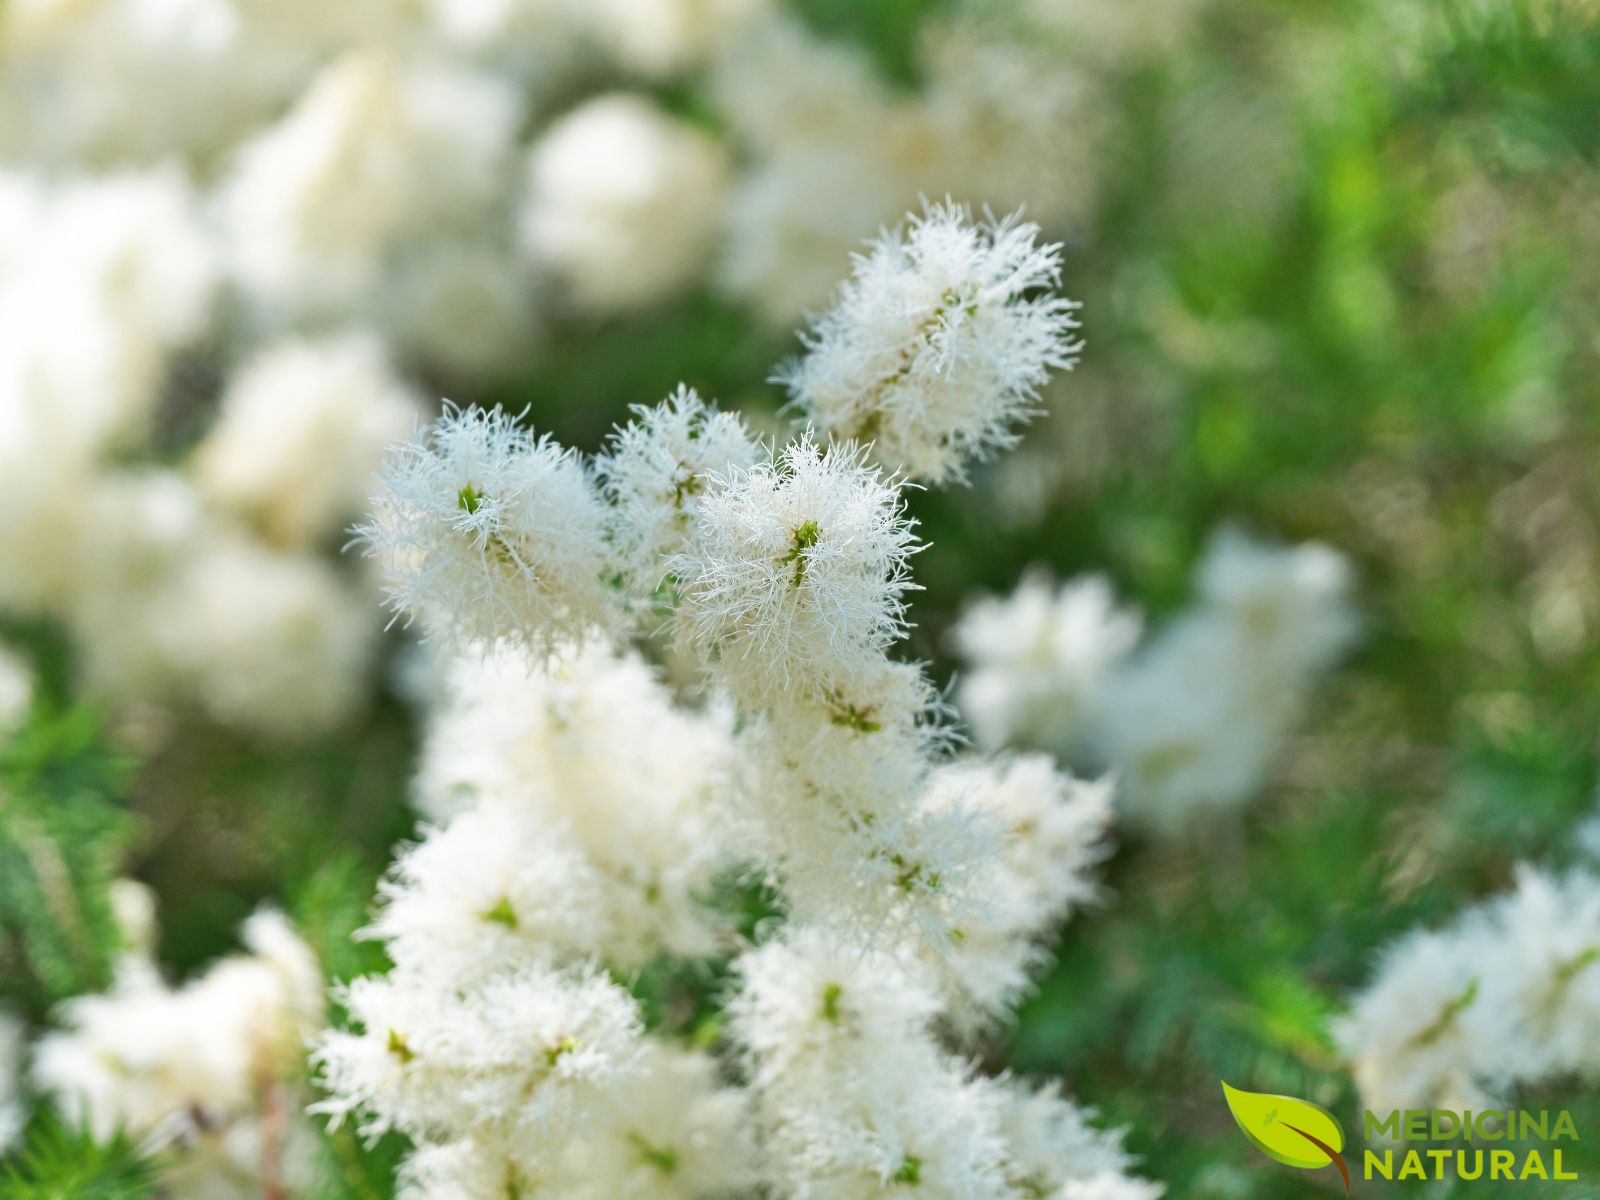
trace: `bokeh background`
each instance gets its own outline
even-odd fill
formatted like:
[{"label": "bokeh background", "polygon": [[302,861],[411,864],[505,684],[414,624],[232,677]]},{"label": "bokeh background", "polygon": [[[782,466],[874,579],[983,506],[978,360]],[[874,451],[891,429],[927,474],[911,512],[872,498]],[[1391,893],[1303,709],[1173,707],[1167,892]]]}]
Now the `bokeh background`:
[{"label": "bokeh background", "polygon": [[[0,2],[0,193],[33,198],[0,211],[0,486],[1,641],[34,680],[0,752],[0,1000],[37,1029],[64,998],[106,986],[117,944],[109,881],[132,876],[158,897],[160,962],[179,978],[235,947],[239,923],[263,901],[282,905],[337,978],[372,966],[372,948],[351,942],[394,844],[408,835],[419,668],[404,630],[383,631],[373,583],[340,549],[349,517],[294,537],[208,491],[196,465],[241,364],[283,339],[370,328],[422,413],[441,400],[506,406],[563,441],[591,451],[631,404],[655,402],[679,382],[773,421],[785,396],[768,378],[861,241],[929,195],[1028,211],[1064,249],[1064,292],[1082,302],[1086,351],[1015,452],[977,471],[970,488],[912,496],[925,535],[910,651],[952,678],[951,627],[977,594],[1010,592],[1032,564],[1061,579],[1100,571],[1155,624],[1190,601],[1195,557],[1219,524],[1336,547],[1353,561],[1364,638],[1322,689],[1248,810],[1176,840],[1119,832],[1100,906],[1075,918],[1016,1026],[983,1050],[988,1066],[1060,1078],[1110,1119],[1172,1196],[1216,1200],[1331,1194],[1338,1181],[1271,1165],[1238,1136],[1217,1081],[1312,1098],[1358,1126],[1357,1092],[1328,1031],[1389,939],[1508,887],[1516,864],[1579,862],[1593,798],[1600,667],[1600,335],[1600,10],[1585,1],[1291,0],[791,0],[766,4],[426,5],[399,18],[384,6]],[[294,642],[298,608],[207,644],[202,667],[104,668],[153,623],[135,616],[141,573],[85,582],[127,532],[81,500],[118,473],[177,481],[231,521],[226,536],[339,577],[371,641],[331,682],[310,667],[283,686],[321,714],[307,727],[210,700],[205,668],[245,678]],[[87,227],[70,227],[71,188],[156,169],[178,176],[216,277],[181,330],[141,360],[136,413],[85,448],[54,427],[90,422],[71,393],[104,332],[62,299]],[[303,218],[320,122],[354,146],[377,145],[423,63],[488,78],[514,99],[501,192],[462,182],[476,168],[402,135],[343,221],[367,246],[351,280],[323,281],[314,242],[247,252]],[[103,1194],[47,1188],[69,1169],[143,1195],[128,1147],[99,1147],[38,1117],[0,1197]],[[395,1148],[329,1134],[338,1197],[384,1197]],[[1600,1104],[1575,1077],[1523,1097],[1580,1114],[1579,1170],[1600,1172]],[[175,590],[158,600],[184,638],[235,619],[235,596]],[[371,233],[374,205],[428,191],[441,174],[455,184]],[[622,128],[560,126],[600,97],[621,97]],[[249,147],[299,114],[301,146],[253,157]],[[280,186],[298,191],[265,217],[240,200]],[[375,87],[371,130],[357,102],[307,96]],[[654,163],[643,182],[606,178],[617,162]],[[453,153],[465,138],[446,113],[434,132]],[[95,321],[137,323],[143,303]]]}]

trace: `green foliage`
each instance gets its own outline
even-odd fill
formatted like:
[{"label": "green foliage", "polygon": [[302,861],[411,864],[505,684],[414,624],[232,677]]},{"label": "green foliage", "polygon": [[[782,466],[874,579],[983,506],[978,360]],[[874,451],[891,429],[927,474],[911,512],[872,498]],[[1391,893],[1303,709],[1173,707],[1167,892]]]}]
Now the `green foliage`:
[{"label": "green foliage", "polygon": [[0,1169],[0,1200],[138,1200],[156,1195],[153,1165],[141,1156],[130,1140],[121,1134],[103,1143],[61,1121],[57,1116],[47,1114],[38,1118],[28,1131],[24,1144]]},{"label": "green foliage", "polygon": [[85,708],[58,711],[43,703],[9,744],[0,745],[0,997],[38,1016],[60,998],[105,987],[118,938],[108,898],[108,885],[121,872],[133,825],[117,799],[128,777],[128,762],[107,748],[96,716]]}]

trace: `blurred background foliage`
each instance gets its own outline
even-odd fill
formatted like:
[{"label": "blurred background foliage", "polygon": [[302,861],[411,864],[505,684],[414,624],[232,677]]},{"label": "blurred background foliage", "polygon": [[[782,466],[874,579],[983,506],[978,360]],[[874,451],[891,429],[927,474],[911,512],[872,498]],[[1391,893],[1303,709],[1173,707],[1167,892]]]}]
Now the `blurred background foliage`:
[{"label": "blurred background foliage", "polygon": [[[1059,961],[988,1059],[1029,1075],[1059,1075],[1129,1133],[1147,1173],[1191,1200],[1332,1194],[1338,1180],[1269,1165],[1237,1135],[1217,1082],[1306,1097],[1334,1110],[1357,1141],[1360,1110],[1325,1026],[1389,938],[1506,886],[1518,861],[1563,862],[1578,853],[1573,832],[1592,805],[1600,664],[1600,528],[1597,294],[1600,284],[1600,10],[1579,0],[1498,4],[1217,0],[1174,46],[1126,64],[1108,91],[1105,178],[1090,237],[1067,245],[1066,291],[1084,302],[1088,350],[1013,463],[983,472],[971,489],[912,498],[926,536],[911,652],[951,673],[946,631],[975,590],[1008,591],[1028,564],[1045,562],[1059,576],[1101,570],[1156,618],[1183,603],[1199,543],[1224,518],[1285,538],[1326,540],[1357,562],[1367,633],[1362,650],[1326,690],[1267,793],[1241,823],[1171,847],[1125,837],[1107,867],[1104,903],[1064,930]],[[397,693],[380,699],[355,727],[287,752],[189,721],[178,736],[142,741],[137,726],[107,737],[98,716],[72,702],[58,637],[48,625],[5,630],[45,664],[34,714],[0,761],[0,995],[37,1021],[61,998],[105,984],[113,942],[104,883],[130,872],[160,895],[161,958],[180,974],[231,948],[240,919],[263,900],[283,904],[340,978],[373,966],[370,948],[351,942],[393,844],[412,830],[405,799],[416,729]],[[521,374],[451,398],[520,408],[560,439],[592,450],[629,404],[656,400],[681,379],[728,405],[774,412],[782,397],[764,378],[796,344],[707,291],[626,318],[557,317]],[[141,1195],[141,1171],[124,1146],[74,1154],[67,1133],[44,1127],[0,1182],[1,1197]],[[807,20],[870,48],[887,79],[907,84],[926,0],[807,0]],[[1586,1139],[1567,1156],[1590,1178],[1600,1171],[1600,1104],[1572,1084],[1521,1100],[1574,1110]],[[386,1160],[347,1137],[331,1139],[353,1196],[380,1196]],[[39,1191],[29,1182],[52,1156],[76,1162],[82,1189]],[[662,88],[679,112],[704,111],[694,95]]]}]

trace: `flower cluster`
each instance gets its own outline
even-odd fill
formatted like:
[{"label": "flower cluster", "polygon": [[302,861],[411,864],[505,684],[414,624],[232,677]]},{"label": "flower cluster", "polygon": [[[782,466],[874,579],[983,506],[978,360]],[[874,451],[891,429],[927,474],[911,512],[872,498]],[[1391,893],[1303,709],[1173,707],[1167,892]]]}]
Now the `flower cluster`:
[{"label": "flower cluster", "polygon": [[175,988],[165,983],[150,955],[149,899],[127,883],[122,908],[140,910],[147,929],[129,931],[136,943],[123,957],[110,992],[70,999],[59,1014],[59,1029],[46,1035],[33,1050],[32,1082],[67,1116],[80,1121],[99,1138],[124,1130],[150,1149],[183,1148],[163,1177],[164,1194],[200,1200],[246,1200],[267,1187],[303,1187],[314,1178],[313,1134],[301,1114],[305,1101],[297,1083],[304,1043],[325,1017],[322,966],[279,913],[264,909],[246,921],[243,936],[248,952],[215,962],[204,974]]},{"label": "flower cluster", "polygon": [[1563,873],[1523,868],[1512,890],[1464,912],[1443,929],[1414,931],[1385,949],[1374,979],[1335,1026],[1336,1039],[1350,1059],[1367,1107],[1376,1109],[1440,1107],[1454,1110],[1491,1108],[1513,1088],[1572,1073],[1592,1077],[1600,1068],[1592,1033],[1600,1007],[1600,878],[1584,868]]},{"label": "flower cluster", "polygon": [[[592,465],[500,413],[456,409],[389,458],[360,538],[383,565],[397,612],[421,618],[452,665],[430,721],[416,795],[431,823],[389,872],[369,934],[385,943],[393,969],[352,983],[340,998],[351,1023],[318,1039],[324,1112],[411,1137],[407,1195],[707,1196],[888,1197],[906,1186],[953,1200],[1156,1196],[1161,1189],[1131,1178],[1118,1141],[1057,1094],[982,1076],[958,1048],[1009,1016],[1061,921],[1090,898],[1110,816],[1110,787],[1066,777],[1046,757],[957,758],[945,704],[919,667],[889,655],[905,631],[911,557],[921,546],[884,453],[808,427],[774,446],[757,441],[740,420],[681,388],[658,407],[639,409]],[[957,458],[1003,441],[1021,395],[1057,359],[1037,339],[1064,336],[1066,309],[1017,290],[1053,281],[1055,255],[1014,222],[980,226],[952,207],[879,244],[811,345],[811,354],[913,355],[881,428],[906,432],[922,398],[963,423],[934,477],[953,478]],[[689,1043],[643,1011],[625,983],[663,961],[723,982],[725,1035]],[[916,356],[921,336],[873,316],[935,259],[942,285],[974,298],[982,318],[943,341],[958,382]],[[679,698],[621,638],[662,631],[701,684]],[[773,916],[742,932],[718,897],[763,884]],[[933,237],[976,249],[905,266],[904,248]]]},{"label": "flower cluster", "polygon": [[1056,591],[1042,575],[1027,576],[1009,598],[980,600],[971,607],[954,634],[957,647],[971,668],[959,691],[958,704],[984,746],[1016,744],[1052,751],[1065,761],[1116,770],[1121,801],[1129,816],[1159,832],[1171,832],[1243,805],[1261,788],[1319,679],[1346,653],[1357,635],[1348,565],[1336,551],[1317,543],[1281,548],[1226,527],[1211,538],[1196,571],[1199,600],[1140,645],[1141,619],[1116,607],[1108,582],[1097,577],[1069,582]]}]

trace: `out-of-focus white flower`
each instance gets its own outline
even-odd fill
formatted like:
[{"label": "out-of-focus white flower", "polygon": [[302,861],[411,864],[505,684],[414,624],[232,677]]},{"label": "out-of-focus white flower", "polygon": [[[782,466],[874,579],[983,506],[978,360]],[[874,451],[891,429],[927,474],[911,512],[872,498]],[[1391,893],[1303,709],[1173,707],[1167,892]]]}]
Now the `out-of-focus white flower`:
[{"label": "out-of-focus white flower", "polygon": [[528,163],[528,194],[521,220],[522,237],[530,257],[559,276],[578,305],[607,312],[660,300],[688,282],[708,257],[728,170],[727,155],[710,136],[662,112],[643,97],[617,93],[593,99],[554,122],[532,149]]},{"label": "out-of-focus white flower", "polygon": [[94,454],[113,442],[143,435],[170,352],[198,337],[207,321],[216,273],[213,246],[200,226],[190,185],[177,169],[167,168],[37,188],[26,242],[13,245],[0,291],[0,407],[26,410],[3,418],[32,428],[34,454]]},{"label": "out-of-focus white flower", "polygon": [[976,223],[962,207],[932,206],[906,228],[884,234],[857,264],[835,305],[815,321],[804,339],[808,350],[784,375],[792,396],[807,417],[836,437],[871,443],[873,456],[888,467],[937,484],[964,478],[967,460],[1016,443],[1015,424],[1030,414],[1050,369],[1072,366],[1080,345],[1072,334],[1076,304],[1048,292],[1059,281],[1059,247],[1036,245],[1037,227],[1014,218]]},{"label": "out-of-focus white flower", "polygon": [[357,48],[328,64],[286,116],[242,147],[223,205],[235,271],[250,298],[270,316],[341,315],[381,293],[389,256],[401,245],[469,232],[481,235],[505,194],[510,151],[519,114],[515,92],[499,78],[433,62],[404,62],[383,51]]},{"label": "out-of-focus white flower", "polygon": [[259,1125],[271,1089],[287,1086],[299,1069],[304,1042],[323,1020],[323,972],[313,955],[279,914],[264,910],[247,921],[243,937],[249,952],[221,960],[198,978],[174,990],[163,982],[151,962],[135,955],[124,959],[109,993],[73,998],[57,1015],[61,1028],[40,1040],[33,1058],[33,1079],[64,1115],[102,1138],[125,1129],[155,1148],[181,1142],[186,1147],[184,1170],[251,1180],[259,1168],[259,1157],[241,1156],[239,1151],[258,1151]]},{"label": "out-of-focus white flower", "polygon": [[220,416],[197,450],[196,475],[202,496],[252,521],[276,542],[298,547],[330,535],[361,507],[385,447],[408,436],[422,413],[420,399],[396,377],[380,341],[368,334],[351,334],[316,340],[291,340],[269,346],[241,367],[224,394]]},{"label": "out-of-focus white flower", "polygon": [[1130,815],[1157,829],[1175,830],[1209,813],[1237,809],[1260,789],[1318,680],[1351,645],[1359,628],[1351,608],[1349,567],[1335,551],[1320,545],[1281,547],[1256,542],[1228,528],[1212,538],[1198,571],[1202,602],[1180,616],[1111,675],[1105,689],[1100,753],[1119,771],[1119,793]]},{"label": "out-of-focus white flower", "polygon": [[1233,526],[1224,526],[1210,539],[1197,572],[1198,591],[1204,602],[1232,618],[1285,673],[1310,674],[1324,670],[1348,650],[1359,632],[1359,622],[1348,601],[1353,584],[1349,562],[1335,549],[1317,542],[1283,546],[1255,539]]},{"label": "out-of-focus white flower", "polygon": [[0,644],[0,741],[15,732],[24,722],[32,702],[34,690],[34,674],[30,665],[17,653]]},{"label": "out-of-focus white flower", "polygon": [[1499,1043],[1497,1050],[1502,1064],[1495,1075],[1525,1080],[1576,1072],[1589,1077],[1600,1071],[1600,1052],[1591,1033],[1600,1011],[1600,879],[1587,870],[1558,874],[1524,868],[1519,871],[1515,888],[1467,919],[1468,938],[1479,929],[1494,940],[1495,956],[1479,962],[1482,1011],[1511,1013],[1519,1036]]},{"label": "out-of-focus white flower", "polygon": [[455,371],[494,375],[525,363],[530,339],[536,329],[535,289],[511,244],[509,225],[502,238],[497,230],[486,236],[483,231],[404,244],[389,260],[390,281],[375,302],[378,321],[392,338],[427,360]]},{"label": "out-of-focus white flower", "polygon": [[667,557],[682,549],[709,478],[736,468],[748,468],[756,463],[762,448],[737,414],[722,412],[701,400],[694,390],[681,385],[665,402],[652,408],[635,407],[636,419],[614,433],[607,453],[595,465],[612,508],[611,533],[614,554],[630,588],[637,596],[648,597],[667,573]]},{"label": "out-of-focus white flower", "polygon": [[958,685],[957,705],[982,746],[995,749],[1008,745],[1049,750],[1066,761],[1082,758],[1108,675],[1136,644],[1143,624],[1135,611],[1118,607],[1108,579],[1097,576],[1068,581],[1056,589],[1044,572],[1030,569],[1009,597],[980,599],[969,606],[954,631],[954,644],[968,668]]},{"label": "out-of-focus white flower", "polygon": [[1559,875],[1523,868],[1512,891],[1468,910],[1444,930],[1412,932],[1385,949],[1373,980],[1333,1028],[1369,1108],[1481,1108],[1516,1087],[1574,1071],[1588,1076],[1600,1068],[1590,1033],[1600,1012],[1600,881],[1588,870]]},{"label": "out-of-focus white flower", "polygon": [[746,21],[772,6],[772,0],[568,0],[574,3],[588,32],[608,54],[625,67],[648,74],[661,74],[679,70],[713,56]]},{"label": "out-of-focus white flower", "polygon": [[773,460],[708,478],[686,548],[668,563],[682,590],[682,616],[689,639],[715,666],[717,677],[742,699],[759,704],[796,692],[821,698],[834,687],[860,678],[904,628],[904,593],[911,588],[906,560],[919,546],[895,484],[866,462],[864,451],[848,443],[821,448],[807,436],[789,445]]},{"label": "out-of-focus white flower", "polygon": [[386,573],[389,601],[398,614],[421,619],[429,632],[470,639],[514,639],[547,646],[614,622],[614,602],[602,579],[606,569],[603,507],[582,460],[544,438],[536,439],[503,412],[452,408],[419,439],[389,452],[372,499],[372,516],[355,531]]},{"label": "out-of-focus white flower", "polygon": [[246,26],[233,0],[20,0],[0,10],[0,158],[33,163],[50,169],[144,165],[177,155],[203,162],[264,118],[289,95],[308,63],[301,48],[264,38]]},{"label": "out-of-focus white flower", "polygon": [[209,519],[192,488],[174,472],[105,473],[86,496],[88,514],[72,551],[74,588],[65,614],[81,648],[87,687],[121,703],[175,702],[200,708],[220,723],[273,736],[293,737],[325,729],[347,716],[363,697],[377,630],[366,602],[332,567],[308,555],[275,551]]},{"label": "out-of-focus white flower", "polygon": [[722,110],[751,161],[734,187],[718,274],[721,283],[774,322],[786,324],[825,301],[834,283],[833,265],[924,196],[954,195],[1001,212],[1027,204],[1029,213],[1052,229],[1083,222],[1092,207],[1101,134],[1092,88],[1060,57],[1014,38],[997,37],[980,22],[958,19],[934,26],[919,42],[917,67],[925,82],[916,92],[886,86],[865,54],[819,38],[792,21],[760,21],[720,63],[714,82]]},{"label": "out-of-focus white flower", "polygon": [[20,1085],[21,1063],[25,1032],[22,1022],[9,1012],[0,1011],[0,1154],[4,1153],[13,1143],[23,1127],[25,1116]]},{"label": "out-of-focus white flower", "polygon": [[[222,536],[199,544],[185,568],[147,597],[129,597],[155,649],[168,666],[179,696],[196,700],[211,718],[225,725],[285,737],[313,735],[334,728],[357,708],[366,694],[377,629],[365,599],[329,566],[311,556],[276,552],[243,538]],[[140,636],[137,625],[127,635]]]}]

